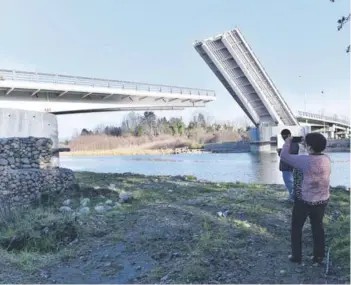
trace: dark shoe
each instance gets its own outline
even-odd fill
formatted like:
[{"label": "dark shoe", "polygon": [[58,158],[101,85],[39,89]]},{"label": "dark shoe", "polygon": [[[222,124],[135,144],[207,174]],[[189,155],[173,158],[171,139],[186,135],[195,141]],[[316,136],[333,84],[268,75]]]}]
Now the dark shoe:
[{"label": "dark shoe", "polygon": [[313,263],[314,266],[322,265],[323,263],[323,258],[319,257],[315,257],[313,256],[310,258]]},{"label": "dark shoe", "polygon": [[292,255],[289,255],[288,258],[291,262],[296,263],[301,263],[301,258],[297,258]]}]

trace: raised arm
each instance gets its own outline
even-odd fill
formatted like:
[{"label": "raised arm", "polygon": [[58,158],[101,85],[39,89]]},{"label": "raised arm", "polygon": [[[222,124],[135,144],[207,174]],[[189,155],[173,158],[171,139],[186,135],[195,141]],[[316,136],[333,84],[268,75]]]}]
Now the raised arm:
[{"label": "raised arm", "polygon": [[283,146],[280,156],[281,160],[282,160],[286,163],[295,168],[300,169],[303,171],[306,169],[308,162],[308,156],[304,155],[300,155],[290,154],[291,143],[291,139],[289,138],[288,138]]}]

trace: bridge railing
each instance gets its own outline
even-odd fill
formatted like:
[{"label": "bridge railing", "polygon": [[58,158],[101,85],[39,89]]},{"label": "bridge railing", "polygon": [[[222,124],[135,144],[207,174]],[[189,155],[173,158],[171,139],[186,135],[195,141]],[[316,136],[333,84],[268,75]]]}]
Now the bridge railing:
[{"label": "bridge railing", "polygon": [[336,115],[332,116],[327,116],[316,114],[315,114],[308,112],[298,111],[298,116],[306,118],[317,119],[322,121],[326,121],[340,123],[345,125],[350,126],[350,120],[340,118]]},{"label": "bridge railing", "polygon": [[42,83],[67,84],[88,86],[97,87],[117,88],[133,90],[144,91],[181,94],[188,95],[216,96],[215,91],[211,90],[172,86],[151,84],[126,81],[111,80],[105,79],[74,76],[62,75],[46,73],[41,73],[22,71],[0,69],[0,80],[7,80],[22,81]]}]

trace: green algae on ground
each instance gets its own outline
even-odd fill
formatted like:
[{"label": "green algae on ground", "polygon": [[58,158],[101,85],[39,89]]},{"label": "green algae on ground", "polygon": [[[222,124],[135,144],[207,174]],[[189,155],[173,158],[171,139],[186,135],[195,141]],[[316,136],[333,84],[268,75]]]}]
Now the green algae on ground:
[{"label": "green algae on ground", "polygon": [[[79,267],[81,271],[90,269],[91,280],[86,277],[75,277],[77,282],[83,283],[101,278],[102,283],[128,282],[117,274],[123,269],[115,270],[108,264],[122,264],[131,276],[129,282],[140,283],[285,283],[343,283],[349,281],[349,193],[340,189],[332,189],[330,202],[327,209],[326,220],[327,247],[331,246],[332,269],[329,276],[323,276],[324,268],[314,268],[307,263],[301,268],[289,264],[286,257],[290,248],[290,229],[291,205],[285,202],[287,191],[280,185],[254,185],[239,183],[216,183],[198,180],[191,176],[150,176],[131,174],[100,174],[88,172],[77,172],[76,177],[81,187],[61,196],[53,196],[47,201],[28,210],[30,215],[43,210],[52,209],[57,212],[64,199],[72,199],[71,208],[78,208],[82,198],[90,198],[90,213],[73,219],[78,230],[77,243],[65,246],[58,251],[42,253],[34,250],[12,252],[2,248],[0,264],[4,269],[0,274],[0,280],[9,283],[42,282],[49,283],[53,280],[60,283],[65,283],[60,271],[66,274],[77,274],[68,270],[56,270],[65,264]],[[133,193],[134,199],[129,203],[123,203],[112,210],[102,214],[95,211],[94,207],[109,200],[115,203],[119,201],[119,193]],[[306,257],[311,248],[312,238],[308,223],[304,230],[304,252]],[[102,252],[117,245],[123,245],[123,249],[110,260]],[[31,277],[18,274],[18,267],[31,273]],[[11,237],[11,232],[0,232],[0,237]],[[138,265],[142,260],[151,265],[150,269],[145,265]],[[281,269],[287,273],[282,276]],[[49,220],[49,216],[41,219]],[[84,262],[89,264],[83,267]],[[47,272],[47,276],[41,272]]]}]

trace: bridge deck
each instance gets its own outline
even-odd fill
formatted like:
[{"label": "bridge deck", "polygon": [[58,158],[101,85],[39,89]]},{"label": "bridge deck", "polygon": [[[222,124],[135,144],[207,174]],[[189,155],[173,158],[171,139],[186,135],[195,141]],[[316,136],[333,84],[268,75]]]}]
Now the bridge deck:
[{"label": "bridge deck", "polygon": [[215,92],[211,90],[172,86],[151,84],[83,77],[19,71],[5,70],[0,70],[0,100],[13,101],[29,101],[64,102],[87,103],[120,104],[156,106],[174,106],[184,107],[203,106],[207,103],[215,100]]},{"label": "bridge deck", "polygon": [[306,120],[310,122],[320,122],[321,124],[325,123],[329,124],[333,124],[348,128],[350,127],[350,120],[339,118],[337,115],[333,116],[325,116],[317,114],[315,114],[307,112],[298,111],[298,113],[296,115],[299,121]]},{"label": "bridge deck", "polygon": [[298,125],[297,120],[264,69],[238,29],[226,32],[215,37],[207,39],[201,42],[195,42],[194,47],[203,59],[255,125],[262,123],[290,125]]}]

